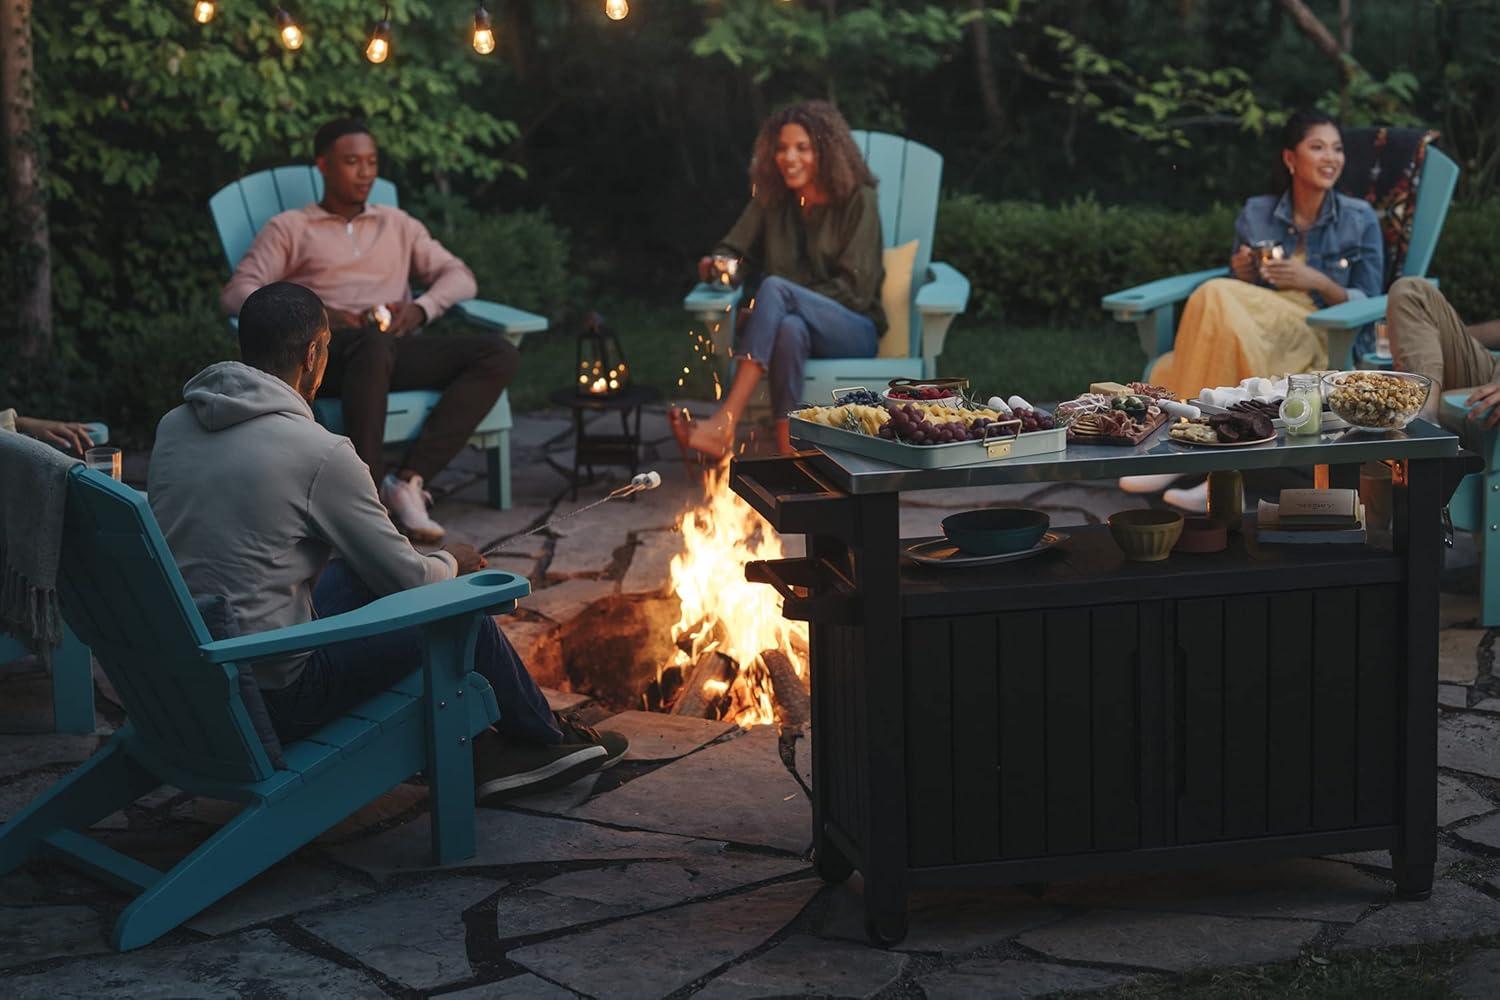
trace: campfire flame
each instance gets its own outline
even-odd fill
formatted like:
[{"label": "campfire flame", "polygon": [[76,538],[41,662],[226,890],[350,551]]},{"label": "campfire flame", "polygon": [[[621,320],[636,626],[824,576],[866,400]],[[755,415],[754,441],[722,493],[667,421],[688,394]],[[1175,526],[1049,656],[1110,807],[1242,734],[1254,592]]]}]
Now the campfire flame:
[{"label": "campfire flame", "polygon": [[752,560],[782,558],[781,538],[729,487],[727,470],[710,475],[703,504],[684,513],[677,524],[683,538],[683,552],[672,559],[670,566],[671,589],[681,601],[681,615],[671,634],[678,647],[675,663],[686,673],[701,655],[718,651],[739,667],[734,681],[706,680],[702,691],[707,698],[728,696],[730,707],[724,718],[745,728],[776,721],[770,673],[760,658],[762,651],[777,650],[788,658],[799,678],[806,677],[807,624],[783,619],[780,598],[771,587],[746,581],[743,568]]}]

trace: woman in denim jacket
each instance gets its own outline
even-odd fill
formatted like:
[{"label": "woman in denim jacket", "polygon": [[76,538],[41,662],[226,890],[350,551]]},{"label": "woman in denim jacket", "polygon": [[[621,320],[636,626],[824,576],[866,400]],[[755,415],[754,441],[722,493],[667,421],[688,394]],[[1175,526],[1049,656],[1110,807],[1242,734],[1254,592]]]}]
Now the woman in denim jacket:
[{"label": "woman in denim jacket", "polygon": [[1305,323],[1310,312],[1351,299],[1381,294],[1384,274],[1383,245],[1378,219],[1368,202],[1340,194],[1333,189],[1344,167],[1342,140],[1336,121],[1317,111],[1300,111],[1291,117],[1283,130],[1276,193],[1249,198],[1235,222],[1236,244],[1229,261],[1233,278],[1214,279],[1200,286],[1186,302],[1173,351],[1160,357],[1149,379],[1189,399],[1206,387],[1233,385],[1250,376],[1278,376],[1327,368],[1327,335]]}]

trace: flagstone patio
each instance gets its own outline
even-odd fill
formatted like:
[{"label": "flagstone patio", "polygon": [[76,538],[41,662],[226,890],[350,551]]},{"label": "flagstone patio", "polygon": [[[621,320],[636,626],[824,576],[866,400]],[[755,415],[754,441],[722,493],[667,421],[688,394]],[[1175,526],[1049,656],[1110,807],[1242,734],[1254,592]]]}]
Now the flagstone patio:
[{"label": "flagstone patio", "polygon": [[[584,693],[571,693],[558,644],[565,628],[600,602],[667,592],[676,517],[697,496],[678,463],[669,461],[666,422],[661,411],[646,414],[649,455],[667,482],[635,501],[610,503],[532,536],[519,533],[601,497],[621,476],[581,489],[576,505],[546,458],[568,465],[569,426],[552,414],[517,420],[515,510],[486,509],[480,458],[470,454],[434,483],[436,517],[456,539],[497,550],[496,564],[529,576],[537,593],[501,622],[559,705],[630,733],[633,751],[614,770],[562,790],[479,811],[474,859],[440,870],[429,864],[426,789],[414,778],[149,948],[125,955],[109,954],[104,936],[127,898],[50,862],[36,862],[0,880],[0,976],[10,997],[520,997],[1023,997],[1162,984],[1204,970],[1304,959],[1317,962],[1353,950],[1500,935],[1500,684],[1493,675],[1493,633],[1475,627],[1475,597],[1445,592],[1439,760],[1440,879],[1427,903],[1393,902],[1387,855],[1372,853],[1161,876],[1053,884],[1039,896],[1015,890],[913,896],[909,937],[889,952],[865,944],[857,876],[844,886],[824,886],[808,865],[807,735],[608,708]],[[97,736],[51,736],[49,681],[28,660],[0,668],[0,820],[92,752],[122,717],[103,678]],[[97,825],[94,834],[114,847],[160,864],[193,848],[232,813],[165,788]],[[1048,509],[1059,526],[1099,520],[1120,507],[1147,503],[1100,484],[923,494],[902,506],[903,534],[934,534],[947,512],[1002,498]],[[1452,972],[1457,996],[1500,995],[1500,950],[1480,950]]]}]

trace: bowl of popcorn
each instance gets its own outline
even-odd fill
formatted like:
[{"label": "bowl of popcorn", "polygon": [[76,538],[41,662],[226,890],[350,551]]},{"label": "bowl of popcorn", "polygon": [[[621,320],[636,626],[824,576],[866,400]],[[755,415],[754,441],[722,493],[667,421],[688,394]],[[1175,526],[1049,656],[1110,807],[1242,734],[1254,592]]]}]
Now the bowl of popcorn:
[{"label": "bowl of popcorn", "polygon": [[1372,431],[1384,431],[1404,428],[1417,416],[1426,402],[1431,389],[1431,378],[1416,373],[1368,371],[1349,371],[1325,375],[1323,379],[1323,394],[1330,409],[1352,427]]}]

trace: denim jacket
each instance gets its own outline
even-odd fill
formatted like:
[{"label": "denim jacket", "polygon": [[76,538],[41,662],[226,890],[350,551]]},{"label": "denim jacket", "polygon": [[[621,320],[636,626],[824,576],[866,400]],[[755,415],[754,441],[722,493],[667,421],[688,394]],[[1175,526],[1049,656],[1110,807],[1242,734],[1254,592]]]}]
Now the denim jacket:
[{"label": "denim jacket", "polygon": [[[1330,191],[1331,197],[1325,197],[1317,218],[1306,234],[1306,262],[1345,288],[1351,300],[1382,294],[1384,279],[1383,241],[1377,216],[1366,201]],[[1283,195],[1259,195],[1247,200],[1235,223],[1235,248],[1273,238],[1279,242],[1286,257],[1290,258],[1299,246],[1294,220],[1290,192]],[[1317,294],[1312,296],[1320,308],[1327,305]]]}]

